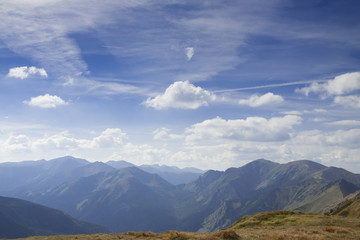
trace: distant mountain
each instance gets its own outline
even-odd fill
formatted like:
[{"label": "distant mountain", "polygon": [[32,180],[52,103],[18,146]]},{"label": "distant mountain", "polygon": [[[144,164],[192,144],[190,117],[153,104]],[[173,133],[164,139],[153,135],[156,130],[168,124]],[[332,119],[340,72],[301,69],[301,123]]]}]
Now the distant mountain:
[{"label": "distant mountain", "polygon": [[[189,194],[182,193],[183,196],[188,196],[178,205],[179,212],[179,216],[182,220],[182,229],[189,231],[211,231],[225,227],[242,216],[259,212],[284,209],[292,210],[296,209],[320,212],[324,210],[334,202],[344,197],[350,193],[359,190],[359,186],[356,184],[360,179],[360,175],[351,173],[342,169],[330,176],[321,173],[326,171],[328,168],[320,164],[313,162],[304,160],[291,162],[286,164],[280,164],[264,160],[257,160],[239,168],[230,168],[224,172],[210,171],[206,173],[196,181],[185,186],[183,190]],[[355,182],[355,184],[345,181],[344,178]]]},{"label": "distant mountain", "polygon": [[73,178],[71,172],[75,169],[90,163],[86,160],[68,156],[47,161],[43,160],[37,161],[31,161],[0,164],[0,193],[3,194],[8,191],[12,192],[16,191],[19,192],[31,189],[32,190],[38,190],[53,186],[69,180]]},{"label": "distant mountain", "polygon": [[79,234],[102,233],[109,233],[109,230],[103,227],[94,224],[78,221],[63,212],[36,204],[26,201],[14,198],[0,197],[0,238],[17,238],[26,237],[34,235],[44,235],[67,234]]},{"label": "distant mountain", "polygon": [[130,167],[135,167],[135,165],[126,161],[122,160],[117,161],[113,160],[106,162],[106,164],[114,168],[118,169]]},{"label": "distant mountain", "polygon": [[107,172],[114,171],[117,169],[102,162],[92,162],[94,163],[89,163],[87,164],[74,169],[68,173],[69,179],[70,180],[75,179],[81,177],[85,177],[89,176],[102,172]]},{"label": "distant mountain", "polygon": [[106,164],[115,168],[120,169],[130,167],[137,167],[147,172],[151,173],[156,174],[163,178],[170,183],[174,185],[186,184],[191,182],[197,179],[200,175],[204,173],[204,171],[196,168],[180,168],[173,166],[160,165],[156,164],[152,165],[143,165],[137,166],[131,163],[121,160],[119,161],[110,161],[106,162]]},{"label": "distant mountain", "polygon": [[175,166],[171,166],[154,164],[152,165],[141,165],[138,167],[146,171],[147,170],[149,170],[149,172],[154,171],[160,172],[179,173],[185,173],[183,172],[192,173],[200,173],[200,174],[204,173],[204,171],[196,168],[179,168]]},{"label": "distant mountain", "polygon": [[154,164],[156,165],[143,165],[139,166],[139,168],[147,172],[157,174],[166,180],[174,185],[186,184],[191,182],[195,180],[205,172],[201,170],[194,168],[185,168],[181,169],[177,167],[172,166],[158,165]]},{"label": "distant mountain", "polygon": [[107,226],[113,231],[117,232],[132,231],[153,231],[157,232],[175,228],[176,219],[172,207],[172,203],[168,193],[172,190],[173,186],[157,175],[145,172],[135,167],[131,167],[109,172],[104,172],[78,179],[48,190],[36,199],[39,202],[52,207],[60,209],[69,213],[76,218]]},{"label": "distant mountain", "polygon": [[[124,161],[117,161],[89,163],[72,159],[75,163],[69,164],[75,166],[66,171],[56,166],[50,174],[38,172],[30,174],[23,169],[25,178],[28,176],[32,177],[22,194],[16,196],[64,211],[81,220],[103,225],[116,232],[137,231],[153,231],[157,232],[172,229],[187,231],[211,231],[227,227],[242,216],[260,212],[276,210],[298,210],[316,212],[322,212],[331,208],[337,203],[343,201],[346,197],[360,189],[360,175],[352,173],[340,168],[329,167],[307,160],[302,160],[281,164],[262,159],[256,160],[238,168],[230,168],[225,171],[218,171],[210,170],[202,174],[193,169],[181,169],[174,167],[154,165],[146,165],[135,167]],[[179,176],[185,172],[199,174],[193,181],[186,184],[178,184],[169,177]],[[32,176],[37,174],[48,181],[46,185],[37,186]],[[18,194],[18,187],[12,190],[7,185],[9,193]],[[60,179],[54,179],[61,174]],[[23,163],[28,165],[33,163]]]}]

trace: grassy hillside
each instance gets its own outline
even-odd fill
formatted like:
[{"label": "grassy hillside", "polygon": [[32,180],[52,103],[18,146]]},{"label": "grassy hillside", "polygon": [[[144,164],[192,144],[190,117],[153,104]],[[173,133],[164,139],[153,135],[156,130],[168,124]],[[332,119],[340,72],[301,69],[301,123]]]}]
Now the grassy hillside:
[{"label": "grassy hillside", "polygon": [[332,215],[337,215],[346,217],[350,217],[360,219],[360,191],[359,191],[348,198],[344,201],[340,203],[334,208],[329,211],[329,214]]},{"label": "grassy hillside", "polygon": [[249,216],[246,216],[237,221],[231,227],[216,232],[206,233],[196,233],[172,231],[168,231],[163,233],[141,232],[130,232],[119,234],[107,234],[77,235],[69,236],[69,235],[45,237],[30,237],[25,240],[83,240],[87,239],[94,240],[113,240],[117,239],[130,240],[136,239],[161,240],[189,240],[193,239],[214,240],[229,239],[227,240],[248,239],[262,239],[266,240],[285,239],[299,239],[304,240],[309,239],[360,239],[360,224],[359,220],[355,218],[312,213],[305,213],[298,211],[274,211],[270,212],[260,213]]}]

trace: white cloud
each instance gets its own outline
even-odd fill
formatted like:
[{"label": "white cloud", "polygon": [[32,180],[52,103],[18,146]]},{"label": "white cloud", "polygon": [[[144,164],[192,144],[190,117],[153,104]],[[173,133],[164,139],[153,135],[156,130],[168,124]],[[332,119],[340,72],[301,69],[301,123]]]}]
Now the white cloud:
[{"label": "white cloud", "polygon": [[286,111],[280,112],[281,114],[288,115],[302,115],[303,113],[303,112],[295,110],[290,110],[292,111]]},{"label": "white cloud", "polygon": [[[15,160],[43,158],[45,153],[47,158],[68,155],[79,156],[91,160],[122,159],[137,164],[160,164],[175,165],[183,167],[189,166],[224,170],[229,167],[240,166],[252,160],[263,157],[267,159],[282,162],[300,159],[307,159],[337,166],[351,166],[358,167],[358,157],[360,153],[360,129],[356,129],[333,131],[324,131],[316,130],[296,132],[294,127],[302,119],[295,116],[286,116],[282,118],[258,119],[251,118],[234,120],[211,119],[192,126],[183,134],[189,136],[186,140],[187,145],[181,145],[174,148],[154,146],[156,145],[130,143],[125,141],[127,136],[120,128],[106,129],[97,135],[89,137],[77,137],[65,131],[54,134],[35,137],[23,134],[9,134],[5,140],[0,140],[0,156]],[[170,130],[166,129],[160,129],[156,132],[164,131],[169,134]],[[350,122],[344,121],[334,124],[342,125]],[[351,122],[354,125],[359,126],[358,122]],[[196,139],[191,139],[194,135],[198,135]]]},{"label": "white cloud", "polygon": [[101,135],[93,139],[93,140],[91,145],[103,148],[116,146],[122,144],[124,139],[126,139],[127,135],[126,133],[122,132],[122,130],[118,128],[108,128],[101,133]]},{"label": "white cloud", "polygon": [[346,107],[356,108],[360,108],[360,96],[355,96],[350,95],[352,96],[336,96],[334,99],[334,103],[337,104],[342,105]]},{"label": "white cloud", "polygon": [[200,141],[219,143],[225,141],[223,139],[241,141],[257,141],[261,142],[270,141],[276,141],[285,140],[289,138],[294,126],[300,124],[302,120],[301,117],[293,115],[287,115],[283,117],[276,117],[268,119],[260,117],[249,117],[245,119],[225,120],[219,117],[212,119],[206,120],[200,123],[195,124],[186,131],[187,134],[186,141],[189,145]]},{"label": "white cloud", "polygon": [[188,60],[189,62],[191,60],[194,54],[194,48],[190,47],[186,47],[188,48],[185,48],[185,52]]},{"label": "white cloud", "polygon": [[69,103],[67,102],[66,102],[59,97],[54,95],[44,94],[46,95],[41,95],[37,97],[33,97],[29,100],[31,101],[24,101],[24,103],[29,105],[30,106],[38,107],[43,108],[55,108],[59,106],[66,105]]},{"label": "white cloud", "polygon": [[346,126],[360,126],[360,121],[356,120],[342,120],[338,121],[326,123],[328,125]]},{"label": "white cloud", "polygon": [[60,150],[74,150],[74,151],[83,149],[87,150],[100,149],[112,148],[116,148],[123,145],[123,141],[127,138],[127,134],[118,128],[107,128],[98,136],[89,139],[72,137],[68,131],[63,131],[59,133],[54,134],[36,138],[31,138],[23,134],[9,136],[2,144],[0,142],[1,149],[4,151],[20,151],[43,152],[48,152]]},{"label": "white cloud", "polygon": [[313,83],[308,87],[300,88],[302,89],[297,89],[297,92],[301,92],[307,96],[312,92],[317,93],[321,93],[323,97],[346,94],[355,91],[360,90],[360,72],[351,72],[353,73],[348,73],[337,76],[333,79],[326,82],[322,84],[317,82]]},{"label": "white cloud", "polygon": [[313,130],[300,132],[292,139],[283,145],[290,157],[298,159],[309,159],[326,163],[337,164],[348,162],[358,162],[358,157],[360,153],[360,129],[351,129],[346,131],[342,130],[325,132],[318,130]]},{"label": "white cloud", "polygon": [[360,129],[350,129],[350,130],[343,131],[345,130],[339,130],[335,132],[328,134],[330,133],[325,133],[324,140],[325,143],[331,146],[344,146],[352,148],[358,148],[360,145]]},{"label": "white cloud", "polygon": [[258,107],[264,105],[272,104],[276,104],[280,103],[284,101],[283,97],[279,95],[274,95],[273,93],[269,92],[261,96],[256,95],[252,95],[249,99],[243,99],[239,100],[239,104],[242,105],[247,105],[253,107]]},{"label": "white cloud", "polygon": [[63,131],[63,132],[49,136],[47,136],[33,140],[32,144],[31,145],[31,150],[35,150],[52,151],[58,149],[64,150],[65,149],[87,148],[91,147],[91,143],[89,140],[83,139],[79,139],[72,137],[69,136],[69,132],[67,131]]},{"label": "white cloud", "polygon": [[108,128],[102,132],[99,136],[92,138],[94,139],[89,139],[77,138],[69,136],[69,131],[64,131],[60,133],[49,136],[45,136],[45,137],[34,140],[31,146],[32,149],[46,149],[50,150],[57,149],[69,149],[73,150],[78,149],[99,149],[110,148],[122,145],[123,141],[127,137],[126,133],[122,132],[122,130],[118,128]]},{"label": "white cloud", "polygon": [[8,138],[3,144],[2,148],[3,150],[11,152],[28,151],[31,144],[31,142],[29,138],[25,135],[22,134],[14,136],[13,135],[9,137]]},{"label": "white cloud", "polygon": [[329,112],[325,109],[313,109],[313,111],[311,112],[316,113],[325,113]]},{"label": "white cloud", "polygon": [[152,137],[156,140],[168,141],[169,140],[176,140],[181,139],[185,136],[178,134],[172,134],[168,133],[172,130],[165,128],[160,128],[153,131],[154,137]]},{"label": "white cloud", "polygon": [[24,66],[22,67],[17,67],[9,69],[9,73],[6,75],[9,77],[11,77],[23,79],[27,78],[31,75],[39,75],[44,77],[48,77],[47,73],[46,73],[45,69],[41,68],[37,68],[33,66],[31,67]]},{"label": "white cloud", "polygon": [[311,160],[332,166],[351,167],[356,171],[360,171],[358,164],[358,156],[360,155],[359,134],[359,130],[353,129],[346,131],[328,131],[326,132],[318,130],[303,131],[294,133],[289,140],[278,142],[271,142],[254,144],[253,142],[240,142],[233,147],[232,151],[238,155],[236,159],[254,159],[266,156],[266,159],[274,160],[280,162],[286,162],[294,160],[305,159]]},{"label": "white cloud", "polygon": [[126,143],[128,144],[123,145],[121,149],[118,149],[118,151],[114,152],[111,158],[114,159],[126,159],[131,161],[131,162],[139,165],[144,164],[162,163],[163,164],[167,163],[171,155],[170,151],[164,148],[157,148],[147,144],[137,145],[130,143]]},{"label": "white cloud", "polygon": [[207,106],[209,102],[216,100],[216,96],[210,92],[201,88],[202,87],[196,87],[188,81],[179,81],[170,85],[166,90],[164,94],[157,96],[153,98],[148,98],[144,103],[147,107],[152,107],[159,110],[162,109],[172,108],[189,109],[196,109],[202,106]]}]

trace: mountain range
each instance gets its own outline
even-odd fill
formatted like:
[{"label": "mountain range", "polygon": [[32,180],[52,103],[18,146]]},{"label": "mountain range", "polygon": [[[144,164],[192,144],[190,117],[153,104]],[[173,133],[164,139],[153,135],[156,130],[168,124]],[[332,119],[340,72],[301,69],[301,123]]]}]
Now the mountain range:
[{"label": "mountain range", "polygon": [[327,211],[351,194],[360,190],[360,174],[355,174],[340,168],[329,167],[307,160],[302,160],[281,164],[262,159],[256,160],[238,168],[231,168],[224,171],[211,170],[203,172],[197,169],[181,169],[165,166],[136,166],[124,161],[115,161],[90,163],[86,160],[69,157],[59,159],[0,164],[0,195],[15,197],[31,201],[64,211],[75,218],[104,226],[115,232],[138,231],[150,231],[159,232],[171,229],[175,230],[204,232],[217,230],[226,227],[243,216],[259,212],[275,210],[298,210],[316,212]]}]

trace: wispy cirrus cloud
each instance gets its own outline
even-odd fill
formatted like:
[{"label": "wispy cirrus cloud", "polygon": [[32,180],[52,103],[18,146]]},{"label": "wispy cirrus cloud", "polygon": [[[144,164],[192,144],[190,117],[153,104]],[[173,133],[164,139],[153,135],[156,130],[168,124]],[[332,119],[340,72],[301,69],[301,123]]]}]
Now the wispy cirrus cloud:
[{"label": "wispy cirrus cloud", "polygon": [[358,120],[341,120],[332,122],[325,123],[328,125],[343,126],[360,126],[360,121]]},{"label": "wispy cirrus cloud", "polygon": [[110,23],[112,14],[118,10],[134,7],[142,4],[141,0],[135,1],[131,0],[118,2],[114,1],[102,1],[104,2],[90,1],[84,2],[79,0],[73,1],[44,0],[40,1],[5,0],[0,2],[0,38],[8,48],[22,56],[26,56],[39,63],[51,72],[58,76],[67,77],[77,76],[88,73],[88,66],[82,58],[80,49],[76,42],[70,36],[73,32],[87,31],[104,25]]}]

